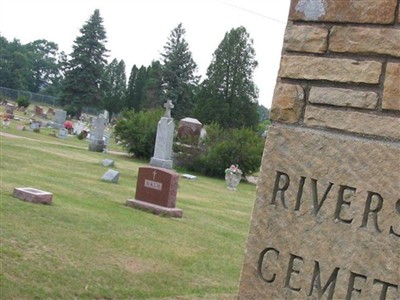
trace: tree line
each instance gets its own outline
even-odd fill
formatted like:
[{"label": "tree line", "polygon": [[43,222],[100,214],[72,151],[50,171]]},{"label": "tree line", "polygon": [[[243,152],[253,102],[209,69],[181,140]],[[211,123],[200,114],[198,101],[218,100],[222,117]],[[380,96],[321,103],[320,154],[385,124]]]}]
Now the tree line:
[{"label": "tree line", "polygon": [[91,107],[109,110],[110,116],[125,110],[139,111],[160,107],[168,100],[172,100],[174,107],[171,116],[178,120],[185,117],[193,117],[198,119],[204,124],[216,123],[223,128],[229,129],[246,127],[256,129],[260,121],[260,112],[265,113],[266,109],[258,105],[258,90],[253,80],[253,73],[257,65],[253,41],[244,27],[234,28],[227,32],[215,51],[203,81],[196,75],[197,67],[185,37],[186,33],[182,23],[172,30],[163,49],[160,59],[156,59],[148,66],[133,66],[127,79],[125,61],[115,59],[108,63],[107,36],[99,10],[96,9],[80,30],[80,35],[74,40],[72,53],[68,55],[58,49],[57,44],[43,39],[23,45],[16,39],[9,41],[0,35],[0,86],[57,96],[60,104],[72,115],[79,117],[84,107]]}]

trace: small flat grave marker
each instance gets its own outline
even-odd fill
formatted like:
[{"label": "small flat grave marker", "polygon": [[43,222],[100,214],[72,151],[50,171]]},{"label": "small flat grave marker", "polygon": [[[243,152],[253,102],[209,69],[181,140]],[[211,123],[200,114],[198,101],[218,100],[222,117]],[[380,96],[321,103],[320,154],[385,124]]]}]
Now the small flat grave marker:
[{"label": "small flat grave marker", "polygon": [[110,167],[114,166],[114,160],[110,159],[105,159],[102,161],[102,165],[105,167]]},{"label": "small flat grave marker", "polygon": [[104,173],[101,179],[104,181],[112,182],[113,183],[118,183],[120,173],[117,171],[110,169],[108,171]]},{"label": "small flat grave marker", "polygon": [[44,191],[30,187],[26,187],[28,188],[15,188],[13,194],[13,196],[24,201],[41,204],[46,204],[51,205],[52,201],[53,194],[49,192]]}]

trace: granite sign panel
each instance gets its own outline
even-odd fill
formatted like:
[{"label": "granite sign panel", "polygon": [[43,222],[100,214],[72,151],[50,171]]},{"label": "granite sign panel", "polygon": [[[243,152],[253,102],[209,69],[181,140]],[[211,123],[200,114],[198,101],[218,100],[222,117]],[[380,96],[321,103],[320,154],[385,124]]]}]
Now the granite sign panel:
[{"label": "granite sign panel", "polygon": [[270,114],[272,123],[268,130],[258,182],[255,202],[248,235],[239,286],[238,299],[400,299],[400,71],[400,53],[397,41],[400,37],[399,0],[378,1],[375,8],[356,1],[318,0],[291,0],[289,20],[285,35],[280,66]]},{"label": "granite sign panel", "polygon": [[240,285],[240,299],[304,299],[308,297],[333,299],[398,299],[400,278],[400,148],[395,144],[388,142],[370,143],[362,139],[323,133],[310,129],[289,129],[278,125],[270,129],[263,158],[269,162],[262,166],[262,174],[258,184],[256,203],[254,209]]}]

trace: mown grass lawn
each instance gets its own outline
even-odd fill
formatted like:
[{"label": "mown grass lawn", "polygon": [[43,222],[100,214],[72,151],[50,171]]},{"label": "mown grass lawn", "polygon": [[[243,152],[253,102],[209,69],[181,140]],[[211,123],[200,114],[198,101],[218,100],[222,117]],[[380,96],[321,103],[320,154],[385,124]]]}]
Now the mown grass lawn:
[{"label": "mown grass lawn", "polygon": [[[0,136],[1,175],[1,274],[0,299],[235,299],[251,212],[255,195],[255,186],[242,181],[237,192],[227,190],[223,180],[200,176],[195,180],[180,178],[177,199],[177,207],[183,210],[183,219],[165,218],[124,206],[126,199],[134,198],[139,167],[148,164],[119,153],[99,153],[89,152],[87,142],[71,136],[64,140],[53,137],[44,130],[39,133],[15,130],[15,123],[11,123],[11,127],[0,131],[18,136]],[[54,193],[52,206],[27,203],[12,197],[14,187],[32,187]],[[100,164],[105,157],[115,160],[115,169],[121,173],[118,185],[99,180],[107,169]],[[112,150],[119,150],[114,144]]]}]

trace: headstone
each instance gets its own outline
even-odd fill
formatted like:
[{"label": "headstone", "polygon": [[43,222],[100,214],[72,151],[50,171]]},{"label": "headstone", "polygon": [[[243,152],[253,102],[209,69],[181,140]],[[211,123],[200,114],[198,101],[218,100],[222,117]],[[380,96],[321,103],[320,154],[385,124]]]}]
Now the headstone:
[{"label": "headstone", "polygon": [[30,125],[30,127],[33,131],[34,130],[40,129],[41,125],[41,122],[37,121],[32,121]]},{"label": "headstone", "polygon": [[12,115],[14,114],[15,107],[16,106],[10,103],[7,103],[6,106],[6,113]]},{"label": "headstone", "polygon": [[106,181],[114,183],[118,183],[119,178],[120,174],[119,172],[111,169],[108,169],[103,175],[101,179],[104,181]]},{"label": "headstone", "polygon": [[104,159],[102,162],[102,166],[109,167],[115,166],[114,165],[114,160],[110,159]]},{"label": "headstone", "polygon": [[59,109],[55,109],[54,113],[53,124],[53,128],[59,129],[64,127],[64,124],[66,120],[66,116],[67,112],[64,110]]},{"label": "headstone", "polygon": [[42,107],[35,105],[35,115],[37,116],[41,116],[39,117],[43,116],[43,107]]},{"label": "headstone", "polygon": [[175,207],[179,176],[176,172],[164,168],[148,167],[140,167],[137,181],[135,199],[129,199],[126,201],[126,205],[132,207],[144,210],[150,211],[155,214],[165,216],[181,218],[182,216],[182,210]]},{"label": "headstone", "polygon": [[175,127],[173,119],[171,116],[171,109],[174,107],[171,100],[169,100],[163,105],[166,109],[165,114],[158,123],[155,146],[154,155],[150,161],[150,165],[155,167],[159,167],[163,168],[172,169],[173,164],[172,157],[172,151],[174,131],[174,127]]},{"label": "headstone", "polygon": [[50,205],[52,202],[53,194],[49,192],[44,191],[34,188],[29,187],[25,188],[14,188],[13,195],[13,196],[17,198],[28,202],[42,204],[46,204]]},{"label": "headstone", "polygon": [[47,119],[48,118],[53,118],[55,114],[55,112],[53,108],[49,107],[46,112]]},{"label": "headstone", "polygon": [[75,134],[79,135],[84,129],[85,127],[85,123],[80,121],[76,122],[78,123],[75,123],[73,128]]},{"label": "headstone", "polygon": [[[353,6],[353,1],[323,0],[292,0],[289,19],[299,21],[289,23],[286,29],[284,47],[271,112],[272,124],[269,128],[264,151],[239,286],[239,299],[400,299],[400,61],[389,57],[400,57],[399,49],[390,44],[394,34],[399,36],[400,30],[394,13],[398,8],[398,1],[369,2],[370,6]],[[326,22],[330,24],[329,29],[320,25]],[[385,32],[381,32],[380,26],[385,26]]]},{"label": "headstone", "polygon": [[3,128],[9,128],[10,122],[11,121],[7,118],[5,118],[4,120],[3,118],[2,125],[3,123]]},{"label": "headstone", "polygon": [[24,125],[19,124],[19,125],[16,126],[16,130],[23,131],[27,130],[26,129]]},{"label": "headstone", "polygon": [[202,128],[202,123],[196,119],[187,117],[187,118],[182,119],[180,120],[177,132],[177,136],[180,142],[191,145],[197,146],[198,144]]},{"label": "headstone", "polygon": [[103,137],[105,124],[105,120],[103,115],[99,115],[94,121],[93,119],[92,129],[90,133],[89,150],[90,151],[97,152],[101,152],[105,149],[105,145]]},{"label": "headstone", "polygon": [[62,128],[58,130],[60,131],[59,132],[57,137],[59,138],[66,139],[68,136],[68,130],[66,128]]}]

